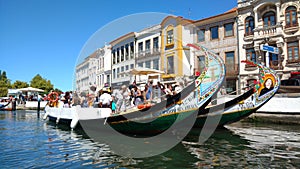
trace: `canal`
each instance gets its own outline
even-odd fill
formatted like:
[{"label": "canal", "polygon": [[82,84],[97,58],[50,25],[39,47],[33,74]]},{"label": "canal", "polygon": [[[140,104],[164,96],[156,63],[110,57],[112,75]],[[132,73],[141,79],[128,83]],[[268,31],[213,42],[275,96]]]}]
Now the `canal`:
[{"label": "canal", "polygon": [[201,144],[197,143],[197,130],[193,130],[184,140],[168,151],[162,154],[151,157],[137,159],[124,157],[114,154],[108,145],[103,143],[93,142],[81,129],[72,131],[66,126],[61,125],[57,127],[55,124],[45,121],[37,117],[36,111],[22,111],[10,112],[2,111],[0,114],[0,148],[1,152],[0,157],[0,168],[103,168],[204,168],[300,168],[300,125],[294,125],[270,124],[258,123],[240,122],[227,126],[223,129],[218,129],[214,133],[205,143]]}]

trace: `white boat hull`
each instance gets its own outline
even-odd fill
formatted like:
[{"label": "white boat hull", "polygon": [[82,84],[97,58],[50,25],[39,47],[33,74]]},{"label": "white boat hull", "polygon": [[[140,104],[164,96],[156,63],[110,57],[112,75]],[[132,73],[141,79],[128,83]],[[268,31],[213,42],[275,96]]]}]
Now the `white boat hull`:
[{"label": "white boat hull", "polygon": [[110,116],[112,112],[110,108],[82,108],[79,106],[68,108],[59,108],[46,106],[45,109],[45,113],[43,117],[44,121],[48,118],[54,120],[57,124],[63,121],[64,122],[70,123],[70,127],[73,129],[76,127],[80,119],[81,120],[98,119],[105,118]]}]

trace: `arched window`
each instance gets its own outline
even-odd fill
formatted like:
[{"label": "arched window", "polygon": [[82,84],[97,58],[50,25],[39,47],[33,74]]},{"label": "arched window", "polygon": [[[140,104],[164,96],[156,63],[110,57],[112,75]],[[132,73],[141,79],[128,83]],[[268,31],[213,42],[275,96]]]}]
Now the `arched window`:
[{"label": "arched window", "polygon": [[285,15],[286,27],[291,27],[296,26],[298,25],[297,20],[297,11],[296,7],[292,6],[288,6],[290,7],[286,8]]},{"label": "arched window", "polygon": [[266,13],[263,15],[263,21],[264,27],[267,27],[274,26],[276,23],[275,13],[271,11]]},{"label": "arched window", "polygon": [[253,30],[255,25],[254,24],[254,18],[251,16],[250,16],[246,18],[245,21],[245,36],[252,35],[253,35]]}]

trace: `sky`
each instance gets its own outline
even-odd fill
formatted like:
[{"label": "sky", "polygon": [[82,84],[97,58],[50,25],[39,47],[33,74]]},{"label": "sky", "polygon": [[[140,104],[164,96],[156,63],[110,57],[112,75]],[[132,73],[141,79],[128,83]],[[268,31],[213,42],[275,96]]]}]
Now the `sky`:
[{"label": "sky", "polygon": [[118,37],[134,31],[139,31],[147,27],[160,23],[165,16],[170,15],[182,16],[187,19],[197,20],[209,17],[223,13],[237,6],[237,0],[212,0],[208,1],[202,0],[153,0],[149,1],[145,0],[133,0],[129,1],[119,0],[32,0],[0,0],[0,70],[5,71],[12,84],[17,80],[29,83],[35,75],[40,74],[43,78],[51,81],[55,88],[65,91],[76,89],[73,84],[75,68],[78,63],[98,48],[102,47]]}]

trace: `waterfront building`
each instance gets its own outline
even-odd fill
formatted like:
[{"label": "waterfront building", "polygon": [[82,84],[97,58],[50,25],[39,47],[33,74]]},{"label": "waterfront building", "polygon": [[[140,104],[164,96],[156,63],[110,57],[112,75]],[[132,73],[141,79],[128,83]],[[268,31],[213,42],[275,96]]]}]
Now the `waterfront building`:
[{"label": "waterfront building", "polygon": [[[135,59],[136,67],[140,67],[153,69],[160,70],[160,52],[161,36],[160,31],[161,33],[161,29],[160,25],[154,25],[156,26],[149,27],[141,31],[136,33],[136,44]],[[144,82],[146,81],[146,77],[140,76],[136,78],[137,82]]]},{"label": "waterfront building", "polygon": [[191,67],[193,60],[190,56],[190,51],[186,44],[193,42],[193,38],[191,34],[192,30],[188,24],[192,23],[192,21],[181,17],[169,16],[162,20],[161,24],[161,42],[160,69],[166,73],[162,75],[163,81],[175,82],[184,77],[184,75],[188,76],[192,75]]},{"label": "waterfront building", "polygon": [[83,92],[87,93],[91,92],[90,87],[91,85],[95,85],[96,83],[96,70],[97,62],[96,55],[97,55],[96,51],[84,59],[84,61],[77,65],[76,68],[76,91],[79,93]]},{"label": "waterfront building", "polygon": [[124,35],[110,42],[111,48],[111,56],[112,68],[111,66],[112,75],[111,86],[114,88],[119,88],[123,85],[129,85],[130,81],[132,80],[130,76],[123,72],[126,72],[135,67],[135,56],[134,58],[135,50],[135,40],[136,34],[135,32],[131,32],[129,33]]},{"label": "waterfront building", "polygon": [[[238,50],[238,39],[236,17],[237,19],[237,9],[233,7],[233,9],[221,14],[199,20],[198,20],[193,23],[195,28],[194,35],[194,42],[207,48],[214,52],[223,58],[226,66],[226,74],[225,85],[227,93],[232,94],[237,94],[238,90],[239,64],[240,62]],[[201,72],[204,68],[204,55],[202,54],[195,53],[194,61],[195,65],[195,71]]]},{"label": "waterfront building", "polygon": [[[262,0],[238,0],[238,35],[240,60],[244,60],[246,59],[264,64],[277,71],[282,80],[289,78],[292,71],[299,70],[300,64],[299,50],[300,30],[299,24],[300,20],[300,5],[299,0],[268,0],[270,1]],[[258,68],[243,64],[242,63],[240,66],[241,88],[256,82],[258,74]],[[262,45],[272,46],[278,48],[278,53],[268,53],[261,48]]]},{"label": "waterfront building", "polygon": [[96,74],[96,84],[97,90],[101,89],[106,86],[110,86],[111,84],[111,49],[110,45],[105,45],[104,47],[100,48],[97,49],[96,54],[97,63]]}]

